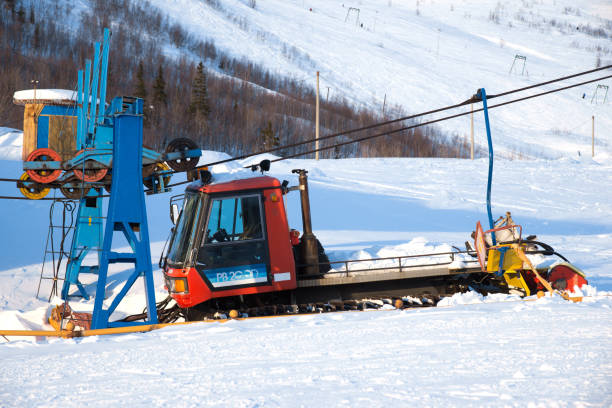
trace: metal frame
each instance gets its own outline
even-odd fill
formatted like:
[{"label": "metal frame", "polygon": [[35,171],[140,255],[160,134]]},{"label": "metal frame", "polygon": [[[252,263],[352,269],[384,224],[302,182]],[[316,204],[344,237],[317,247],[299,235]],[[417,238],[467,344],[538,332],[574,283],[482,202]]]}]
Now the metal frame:
[{"label": "metal frame", "polygon": [[602,104],[606,104],[609,87],[606,85],[601,84],[597,84],[597,86],[593,95],[591,99],[591,103],[595,102],[595,104],[598,104],[598,100],[597,97],[599,89],[601,89],[605,90],[604,96]]},{"label": "metal frame", "polygon": [[[65,163],[63,167],[72,168],[79,166],[85,167],[85,159],[94,156],[105,156],[101,151],[92,151],[93,137],[94,132],[104,134],[104,131],[100,132],[97,123],[102,123],[105,103],[110,35],[110,29],[104,28],[102,50],[100,54],[100,42],[95,42],[94,49],[93,79],[91,61],[86,59],[85,71],[79,69],[77,77],[77,126],[76,149],[84,149],[82,153]],[[67,300],[70,295],[71,286],[75,285],[78,290],[78,294],[84,298],[89,299],[87,292],[79,280],[79,274],[84,273],[91,273],[95,274],[99,272],[99,266],[82,266],[83,259],[93,250],[101,251],[102,245],[103,232],[102,201],[102,190],[91,189],[88,194],[80,199],[77,222],[73,237],[70,254],[70,258],[66,267],[66,272],[61,294],[62,300]],[[67,172],[60,178],[67,179],[72,176],[72,172]],[[96,106],[100,105],[98,118],[96,118]],[[79,183],[82,187],[90,184],[83,181]],[[104,149],[108,156],[110,145]],[[98,265],[101,259],[100,252],[98,252]],[[30,163],[25,162],[24,168]],[[107,143],[113,143],[111,138]]]},{"label": "metal frame", "polygon": [[[64,301],[68,299],[71,285],[76,285],[80,295],[88,301],[89,297],[85,289],[79,280],[79,274],[84,273],[88,273],[97,274],[100,260],[100,252],[103,234],[102,201],[102,190],[91,189],[86,196],[80,200],[76,226],[72,242],[69,260],[66,269],[65,279],[63,285],[61,293],[61,297]],[[98,265],[92,266],[82,266],[83,259],[93,250],[97,251]]]},{"label": "metal frame", "polygon": [[515,54],[515,56],[513,62],[509,71],[509,74],[511,74],[517,60],[522,60],[523,62],[522,70],[520,75],[522,76],[525,74],[526,56]]},{"label": "metal frame", "polygon": [[[133,107],[137,113],[120,113],[114,116],[113,139],[113,160],[111,194],[108,207],[106,224],[100,260],[96,293],[92,322],[92,329],[100,329],[114,327],[153,324],[157,323],[157,313],[154,288],[144,190],[142,182],[142,130],[143,126],[142,99],[136,99]],[[110,317],[139,277],[144,277],[147,318],[144,322],[127,322],[111,321]],[[104,308],[104,302],[109,263],[125,263],[134,264],[134,269],[119,292],[113,299],[108,308]],[[133,252],[121,253],[112,250],[115,231],[123,233]]]}]

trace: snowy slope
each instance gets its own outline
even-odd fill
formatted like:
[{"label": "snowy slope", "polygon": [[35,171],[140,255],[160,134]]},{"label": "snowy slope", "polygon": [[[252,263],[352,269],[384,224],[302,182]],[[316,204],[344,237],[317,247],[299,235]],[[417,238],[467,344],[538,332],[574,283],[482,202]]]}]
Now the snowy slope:
[{"label": "snowy slope", "polygon": [[454,407],[541,407],[610,406],[612,317],[610,301],[576,304],[543,300],[536,302],[509,302],[403,311],[353,312],[183,326],[168,328],[151,333],[72,340],[49,340],[37,344],[11,343],[0,345],[3,366],[0,381],[0,405],[61,407],[74,406],[190,407],[197,406],[224,407],[378,407],[401,406]]},{"label": "snowy slope", "polygon": [[[612,269],[612,214],[610,188],[612,170],[609,164],[564,159],[552,161],[497,161],[493,194],[494,214],[511,210],[516,221],[523,223],[527,234],[535,233],[586,271],[591,285],[585,303],[571,304],[557,298],[526,302],[511,296],[480,297],[472,292],[446,300],[440,307],[405,311],[355,312],[173,327],[152,333],[69,340],[22,338],[0,339],[0,354],[4,374],[0,379],[0,406],[104,406],[122,404],[138,406],[367,406],[410,405],[443,406],[567,406],[580,405],[609,406],[612,377]],[[272,175],[296,183],[292,168],[309,168],[314,230],[334,260],[357,252],[374,255],[403,248],[463,245],[478,218],[483,222],[487,160],[397,159],[352,159],[344,160],[288,160],[273,165]],[[40,296],[35,299],[48,220],[49,202],[0,200],[5,235],[0,272],[0,329],[47,329],[49,285],[43,283]],[[169,227],[167,195],[147,198],[153,261],[155,265]],[[119,307],[117,317],[141,311],[144,304],[142,287],[138,286]],[[240,167],[244,162],[222,165],[211,169],[218,180],[254,175]],[[298,196],[286,196],[291,225],[300,229]],[[128,270],[114,267],[106,293],[112,298]],[[20,172],[20,161],[0,161],[0,173],[9,177]],[[154,265],[157,300],[165,297],[161,272]],[[72,300],[71,305],[77,311],[92,310],[92,301]],[[96,292],[93,276],[82,277],[89,294]],[[16,195],[14,187],[2,182],[0,195]],[[208,151],[202,162],[210,162],[227,156]]]},{"label": "snowy slope", "polygon": [[[400,103],[410,114],[465,101],[481,87],[493,94],[593,68],[598,58],[603,65],[612,63],[612,44],[608,38],[588,35],[596,29],[601,29],[605,36],[612,37],[612,17],[608,2],[556,0],[510,2],[462,0],[436,0],[409,2],[386,0],[359,1],[321,0],[270,0],[257,2],[253,9],[246,0],[219,1],[217,8],[201,0],[150,0],[195,36],[214,39],[218,46],[234,55],[257,62],[274,71],[314,84],[315,71],[321,71],[322,97],[343,96],[381,111],[385,94],[388,106]],[[509,157],[573,157],[590,153],[591,117],[596,116],[596,153],[604,159],[610,155],[610,129],[612,122],[608,101],[604,105],[602,89],[598,94],[599,104],[590,103],[597,87],[594,83],[560,93],[493,110],[491,120],[497,151]],[[470,127],[469,116],[439,124],[452,135],[469,136]],[[482,114],[476,114],[475,122],[477,144],[486,145]],[[516,54],[527,57],[524,76],[521,67],[508,74]],[[356,11],[348,11],[351,7],[359,9],[358,26]],[[610,85],[611,81],[606,79],[601,85]],[[610,75],[609,70],[597,76]]]},{"label": "snowy slope", "polygon": [[0,127],[0,160],[21,160],[22,158],[23,132],[19,130],[4,127]]},{"label": "snowy slope", "polygon": [[[612,406],[612,177],[609,105],[590,105],[590,86],[490,112],[496,149],[508,156],[524,153],[554,160],[496,160],[492,198],[494,216],[511,210],[515,220],[582,268],[590,282],[585,303],[571,304],[557,298],[526,302],[511,296],[480,297],[473,292],[445,300],[440,307],[403,311],[354,312],[179,326],[150,333],[69,340],[30,338],[0,339],[0,407],[25,406],[311,406],[600,406]],[[484,85],[491,94],[594,66],[594,47],[610,48],[609,41],[574,32],[563,34],[549,24],[551,19],[597,27],[612,18],[610,5],[599,1],[531,1],[500,3],[492,1],[345,1],[259,0],[254,10],[246,0],[221,1],[224,11],[197,0],[152,0],[193,33],[214,38],[218,46],[260,62],[280,72],[310,81],[314,70],[322,71],[322,89],[371,106],[380,106],[384,97],[414,112],[464,100]],[[291,168],[309,169],[314,230],[333,259],[429,248],[462,247],[478,220],[485,222],[486,161],[431,159],[349,159],[345,160],[288,160],[273,165],[271,175],[297,183]],[[0,201],[2,233],[0,252],[0,329],[51,329],[45,322],[50,306],[48,281],[36,295],[49,219],[49,201]],[[160,270],[155,266],[170,227],[167,194],[147,198],[157,299],[165,297]],[[0,174],[10,179],[21,176],[21,133],[0,130]],[[241,168],[247,161],[212,168],[217,180],[254,175]],[[119,315],[140,312],[144,303],[139,285],[119,308]],[[526,55],[529,77],[507,74],[515,53]],[[286,200],[291,226],[301,230],[298,196],[294,193]],[[129,270],[113,267],[106,294],[113,297]],[[596,160],[590,160],[590,115],[597,115]],[[344,21],[348,7],[358,7],[365,30]],[[443,128],[463,135],[470,131],[467,119],[446,123]],[[0,195],[19,196],[14,185],[0,182]],[[92,301],[71,301],[77,311],[92,310]],[[476,133],[479,143],[484,143],[483,122],[476,115]],[[94,276],[82,277],[88,293],[95,293]],[[206,152],[203,163],[227,157],[220,153]],[[491,11],[499,15],[500,25],[488,19]]]}]

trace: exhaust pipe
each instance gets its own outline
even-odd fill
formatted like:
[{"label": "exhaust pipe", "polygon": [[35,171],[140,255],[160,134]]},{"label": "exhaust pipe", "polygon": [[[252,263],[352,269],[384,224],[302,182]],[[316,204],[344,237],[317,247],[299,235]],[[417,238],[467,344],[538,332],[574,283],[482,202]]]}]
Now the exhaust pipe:
[{"label": "exhaust pipe", "polygon": [[299,174],[299,185],[301,204],[303,227],[303,234],[301,238],[301,257],[304,264],[306,265],[303,269],[303,273],[306,275],[319,275],[319,257],[318,252],[317,239],[312,230],[310,206],[308,188],[307,171],[303,169],[295,169],[291,172]]}]

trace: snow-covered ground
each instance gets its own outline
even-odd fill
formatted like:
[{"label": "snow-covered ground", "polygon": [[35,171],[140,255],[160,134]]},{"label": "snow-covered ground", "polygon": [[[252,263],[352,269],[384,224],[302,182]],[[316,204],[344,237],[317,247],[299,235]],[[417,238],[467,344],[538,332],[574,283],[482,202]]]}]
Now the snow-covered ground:
[{"label": "snow-covered ground", "polygon": [[21,130],[12,129],[10,128],[0,127],[0,160],[22,160],[22,154],[23,134]]},{"label": "snow-covered ground", "polygon": [[[490,111],[495,149],[506,157],[532,156],[537,160],[496,160],[492,199],[495,217],[511,210],[514,220],[523,225],[525,235],[536,234],[585,271],[590,285],[585,302],[573,304],[554,298],[524,301],[512,296],[465,294],[446,299],[436,308],[341,313],[186,325],[147,333],[67,340],[38,338],[0,338],[0,407],[19,406],[294,406],[451,406],[612,407],[612,175],[609,103],[591,103],[596,84]],[[373,107],[399,103],[412,113],[465,100],[483,85],[492,94],[594,67],[598,55],[604,65],[612,60],[610,40],[586,33],[600,27],[611,37],[612,7],[604,0],[526,0],[519,2],[460,0],[381,0],[344,2],[339,0],[226,0],[217,9],[200,0],[150,0],[194,35],[213,38],[218,46],[236,56],[245,56],[285,75],[314,82],[314,71],[321,71],[322,91]],[[348,159],[344,160],[289,160],[273,164],[271,175],[297,184],[291,168],[308,168],[314,230],[333,260],[463,247],[478,219],[485,224],[486,160],[422,159]],[[49,309],[49,281],[44,282],[36,299],[49,221],[49,201],[0,200],[2,234],[0,250],[0,329],[51,329],[45,322]],[[167,194],[147,198],[157,300],[166,296],[156,263],[170,228]],[[21,133],[0,127],[0,176],[17,179],[21,174]],[[137,286],[118,309],[118,315],[140,312],[144,305],[143,290]],[[251,176],[241,162],[212,168],[216,180]],[[286,197],[291,227],[301,229],[298,195]],[[111,299],[129,270],[113,267],[106,293]],[[469,117],[444,123],[443,129],[462,136],[469,135]],[[515,54],[526,55],[528,75],[508,74]],[[593,114],[596,118],[596,158],[590,159],[590,127]],[[476,142],[485,145],[482,115],[475,115]],[[13,184],[0,182],[0,196],[20,196]],[[74,299],[71,304],[76,311],[91,310],[93,302]],[[87,292],[95,294],[94,276],[83,276]],[[208,151],[201,162],[214,161],[224,155]],[[85,1],[76,1],[75,11],[87,6]]]},{"label": "snow-covered ground", "polygon": [[[590,283],[584,303],[572,304],[555,297],[526,302],[512,296],[464,294],[443,301],[438,308],[352,312],[217,323],[203,323],[163,329],[157,332],[71,340],[31,338],[0,339],[0,354],[3,364],[0,382],[0,406],[103,406],[121,404],[140,406],[386,406],[390,404],[436,406],[611,406],[612,396],[612,219],[611,196],[612,166],[595,160],[496,161],[492,209],[497,216],[510,209],[515,220],[524,225],[526,234],[536,234],[586,271]],[[297,183],[291,168],[308,168],[315,231],[333,259],[404,252],[463,246],[478,219],[484,222],[487,161],[442,159],[349,159],[345,160],[289,160],[273,164],[271,175]],[[49,311],[49,284],[43,284],[39,298],[35,298],[48,222],[49,202],[0,200],[5,238],[2,251],[4,269],[0,273],[0,329],[51,329],[43,322]],[[153,262],[157,261],[169,228],[167,195],[147,198]],[[244,162],[213,167],[217,181],[254,175],[240,167]],[[140,312],[144,305],[143,292],[138,286],[119,307],[118,315]],[[298,195],[294,192],[286,197],[291,226],[301,229]],[[106,292],[112,298],[128,270],[114,269]],[[20,174],[20,161],[0,161],[0,173],[11,178]],[[161,272],[154,266],[157,299],[165,297]],[[70,303],[76,311],[90,311],[93,303],[75,299]],[[18,195],[13,186],[1,183],[0,195]],[[92,296],[96,288],[92,276],[82,278]],[[210,162],[225,156],[209,151],[201,161]]]},{"label": "snow-covered ground", "polygon": [[[219,49],[231,56],[256,62],[273,73],[291,77],[315,88],[316,70],[320,72],[321,98],[345,98],[353,103],[379,111],[395,117],[393,107],[400,104],[407,113],[413,114],[466,101],[482,87],[491,95],[606,65],[612,64],[612,7],[609,0],[533,0],[511,1],[485,0],[264,0],[148,0],[151,7],[160,9],[171,24],[180,24],[193,39],[211,39]],[[595,154],[603,159],[612,156],[610,99],[598,85],[611,86],[610,78],[569,90],[491,110],[491,120],[497,140],[495,153],[511,158],[569,158],[590,154],[592,121],[595,116]],[[92,6],[88,0],[42,0],[32,3],[39,8],[62,6],[66,9],[66,18],[56,22],[77,35],[82,12]],[[436,124],[449,135],[470,138],[470,115]],[[160,39],[159,43],[168,57],[196,59],[192,52]],[[584,77],[526,92],[532,93],[610,75],[610,69]],[[486,148],[483,114],[475,114],[475,143]],[[205,62],[209,71],[219,73],[219,60]],[[468,111],[468,106],[449,113]],[[525,57],[523,71],[523,60],[515,60],[516,55]],[[525,95],[516,94],[504,100]]]},{"label": "snow-covered ground", "polygon": [[49,340],[34,344],[15,342],[0,346],[3,374],[0,378],[0,396],[3,406],[130,406],[301,407],[326,406],[349,407],[386,407],[390,406],[465,407],[608,407],[612,401],[610,389],[612,379],[611,314],[609,301],[574,304],[548,299],[535,302],[496,303],[399,311],[357,312],[200,324],[168,328],[151,333],[72,340]]}]

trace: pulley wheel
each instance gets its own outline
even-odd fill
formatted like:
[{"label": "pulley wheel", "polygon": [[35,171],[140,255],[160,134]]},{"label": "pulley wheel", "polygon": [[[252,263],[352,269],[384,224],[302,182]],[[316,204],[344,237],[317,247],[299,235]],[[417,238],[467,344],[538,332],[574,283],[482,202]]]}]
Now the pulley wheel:
[{"label": "pulley wheel", "polygon": [[26,198],[35,200],[43,198],[50,192],[50,188],[37,183],[33,183],[28,173],[26,171],[20,178],[21,181],[30,181],[27,186],[22,183],[19,189],[23,196],[27,197]]},{"label": "pulley wheel", "polygon": [[[173,140],[167,145],[166,149],[166,153],[180,152],[185,151],[196,149],[198,148],[197,144],[190,139],[186,138],[178,138]],[[180,158],[175,160],[167,161],[167,163],[173,170],[178,171],[186,171],[193,170],[197,165],[199,161],[199,157],[189,157],[185,158]]]},{"label": "pulley wheel", "polygon": [[103,187],[106,192],[110,194],[111,192],[112,179],[112,175],[111,174],[107,174],[103,180],[101,180],[101,184],[102,182],[104,186]]},{"label": "pulley wheel", "polygon": [[76,177],[72,177],[68,179],[64,185],[60,187],[60,190],[65,197],[69,199],[81,199],[82,197],[86,197],[91,187],[89,186],[82,186],[80,185],[76,186],[72,186],[69,184],[75,185],[77,181],[79,181]]},{"label": "pulley wheel", "polygon": [[[49,183],[55,181],[60,175],[62,171],[61,169],[44,169],[36,170],[30,169],[25,172],[30,176],[31,180],[41,183]],[[26,160],[28,162],[61,161],[60,155],[53,150],[48,148],[39,148],[30,153]]]},{"label": "pulley wheel", "polygon": [[[91,169],[85,168],[85,169],[77,167],[73,168],[74,173],[77,178],[82,181],[91,182],[96,182],[102,180],[106,175],[108,171],[108,168],[103,168]],[[81,154],[84,150],[80,150],[77,154],[77,156]],[[86,163],[91,160],[86,160],[85,165]]]},{"label": "pulley wheel", "polygon": [[142,175],[143,179],[146,178],[150,176],[155,172],[157,167],[157,163],[155,163],[151,164],[143,165],[142,171]]},{"label": "pulley wheel", "polygon": [[[154,165],[154,169],[149,175],[149,177],[154,174],[158,172],[170,170],[170,168],[167,164],[162,162],[163,163],[157,163]],[[150,178],[143,178],[143,183],[147,188],[152,189],[153,187],[153,180]],[[163,176],[164,187],[165,186],[167,186],[170,182],[171,178],[171,174],[168,174]]]}]

